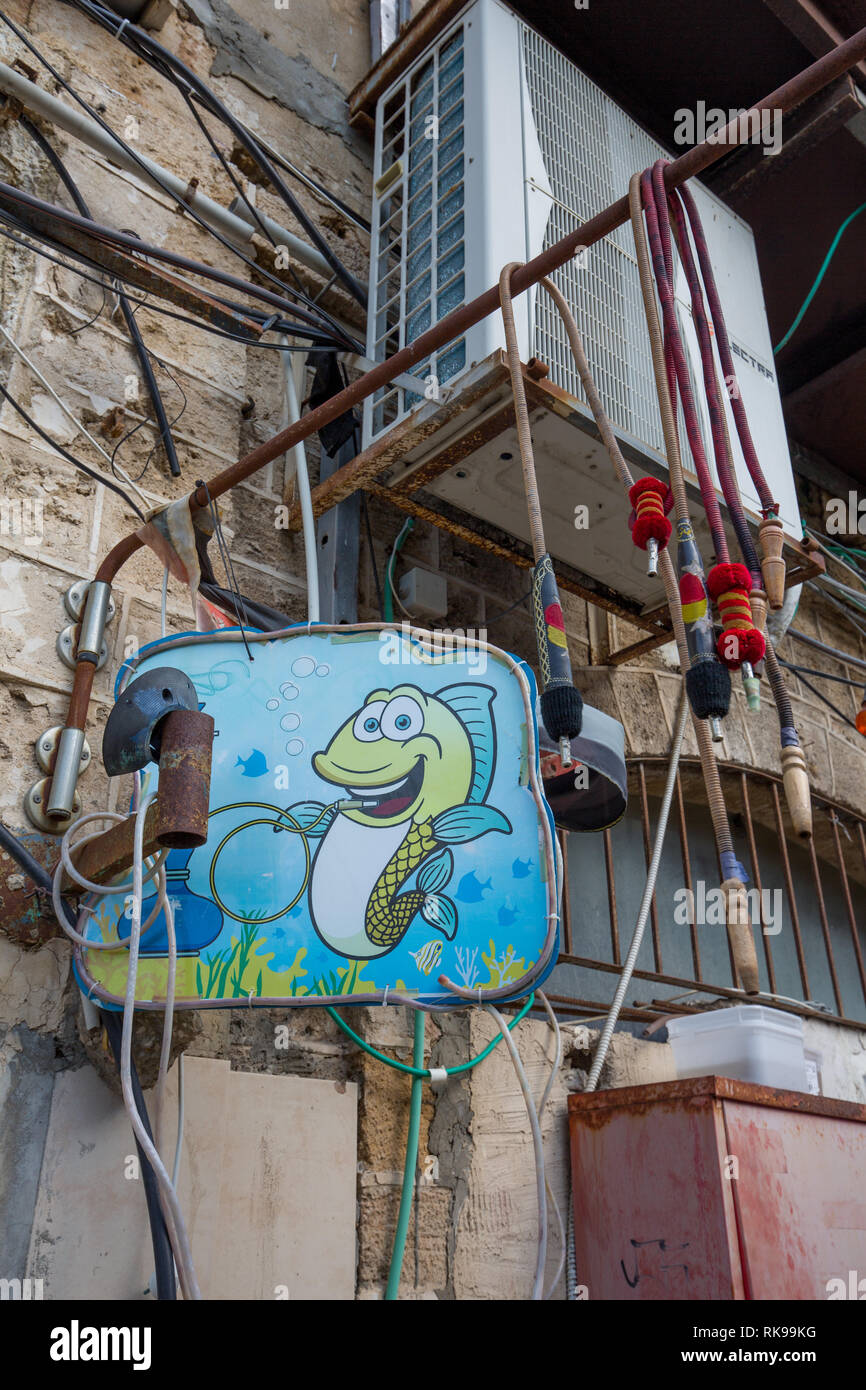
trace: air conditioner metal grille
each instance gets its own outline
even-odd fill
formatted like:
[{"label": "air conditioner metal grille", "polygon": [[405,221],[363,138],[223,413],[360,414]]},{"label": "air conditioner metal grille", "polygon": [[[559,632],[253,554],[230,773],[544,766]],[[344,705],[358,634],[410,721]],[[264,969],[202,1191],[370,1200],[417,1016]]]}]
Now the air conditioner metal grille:
[{"label": "air conditioner metal grille", "polygon": [[[525,72],[535,126],[554,200],[544,240],[545,249],[624,194],[633,170],[646,168],[667,152],[642,131],[584,74],[533,30],[521,24]],[[620,227],[586,253],[585,266],[576,258],[551,276],[575,310],[593,374],[613,423],[656,451],[663,447],[636,262],[629,226]],[[585,402],[561,320],[548,295],[537,293],[533,352],[549,365],[551,381]]]},{"label": "air conditioner metal grille", "polygon": [[[462,25],[429,52],[385,102],[378,133],[375,178],[382,190],[374,208],[371,304],[374,319],[367,350],[380,361],[414,340],[465,300],[464,180],[465,176],[464,38]],[[397,387],[385,388],[374,397],[372,421],[373,437],[392,425],[422,399],[422,384],[418,394]],[[463,369],[466,359],[465,339],[460,339],[417,366],[412,373],[422,380],[432,373],[441,384]]]}]

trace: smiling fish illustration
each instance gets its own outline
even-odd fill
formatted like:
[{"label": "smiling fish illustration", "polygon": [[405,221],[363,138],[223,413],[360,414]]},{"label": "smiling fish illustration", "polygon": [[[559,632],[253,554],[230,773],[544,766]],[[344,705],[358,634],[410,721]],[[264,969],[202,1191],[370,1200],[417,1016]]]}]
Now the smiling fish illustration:
[{"label": "smiling fish illustration", "polygon": [[[450,882],[454,866],[449,846],[467,843],[493,831],[511,834],[511,824],[501,812],[486,803],[495,764],[496,738],[490,705],[496,691],[487,685],[452,684],[433,696],[410,684],[372,691],[362,708],[346,719],[325,750],[314,755],[313,768],[322,779],[345,790],[347,797],[328,806],[309,800],[288,809],[308,837],[321,839],[313,860],[309,893],[310,914],[317,933],[330,948],[349,958],[367,959],[383,955],[399,944],[417,913],[450,941],[457,931],[457,907],[440,891]],[[417,870],[416,887],[403,886]]]}]

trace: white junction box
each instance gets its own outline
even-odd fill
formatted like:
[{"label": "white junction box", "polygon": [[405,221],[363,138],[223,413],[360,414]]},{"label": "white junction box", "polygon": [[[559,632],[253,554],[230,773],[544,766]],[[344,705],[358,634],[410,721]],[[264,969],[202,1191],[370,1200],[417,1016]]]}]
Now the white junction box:
[{"label": "white junction box", "polygon": [[668,1020],[667,1028],[679,1079],[707,1075],[721,1075],[761,1085],[801,1092],[810,1090],[804,1046],[803,1021],[799,1016],[761,1005],[740,1005]]},{"label": "white junction box", "polygon": [[[594,83],[500,0],[473,0],[383,94],[377,107],[367,355],[379,361],[412,341],[452,310],[495,284],[505,262],[529,260],[627,192],[630,175],[669,155]],[[542,422],[536,437],[536,458],[551,552],[625,591],[647,598],[644,556],[634,555],[623,517],[623,497],[595,437],[560,317],[545,291],[533,286],[514,303],[522,359],[538,358],[549,367],[548,381],[573,397],[583,429]],[[553,275],[574,310],[604,405],[635,468],[664,476],[666,464],[631,228],[626,223]],[[692,182],[719,288],[741,392],[758,454],[789,536],[799,541],[801,528],[753,237],[748,225],[703,187]],[[398,385],[383,389],[364,406],[364,447],[368,447],[416,412],[430,411],[436,389],[456,393],[505,342],[501,316],[493,313],[417,367],[418,394]],[[526,536],[525,511],[513,432],[482,447],[461,469],[445,472],[430,485],[432,492],[515,535]],[[702,387],[702,372],[684,275],[677,264],[677,307],[693,380]],[[728,404],[729,428],[744,505],[755,521],[760,517],[758,498],[743,459]],[[575,505],[589,506],[593,526],[576,536]],[[714,472],[709,418],[701,419],[707,457]]]}]

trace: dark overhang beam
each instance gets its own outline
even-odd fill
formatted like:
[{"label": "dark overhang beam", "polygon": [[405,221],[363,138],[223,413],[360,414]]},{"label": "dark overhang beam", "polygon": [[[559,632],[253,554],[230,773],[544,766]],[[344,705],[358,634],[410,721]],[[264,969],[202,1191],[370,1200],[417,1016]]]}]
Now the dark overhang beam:
[{"label": "dark overhang beam", "polygon": [[[813,56],[820,57],[844,41],[847,36],[842,33],[814,0],[763,0],[764,4],[804,46]],[[866,61],[861,61],[851,70],[862,82],[866,82]]]}]

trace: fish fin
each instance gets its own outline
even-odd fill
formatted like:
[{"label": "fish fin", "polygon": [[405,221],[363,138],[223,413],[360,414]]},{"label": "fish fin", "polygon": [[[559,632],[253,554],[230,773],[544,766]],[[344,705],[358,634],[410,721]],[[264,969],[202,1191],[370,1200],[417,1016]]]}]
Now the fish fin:
[{"label": "fish fin", "polygon": [[473,752],[473,771],[468,800],[474,804],[482,802],[490,787],[496,755],[496,732],[490,707],[497,690],[487,685],[467,682],[450,685],[440,690],[438,696],[459,718],[468,732]]},{"label": "fish fin", "polygon": [[293,820],[308,838],[318,838],[324,835],[329,828],[336,813],[335,807],[325,807],[322,803],[314,801],[305,801],[286,808],[286,816],[291,816],[292,821],[286,820],[285,826],[281,824],[274,827],[275,831],[282,829],[294,831]]},{"label": "fish fin", "polygon": [[453,858],[449,850],[444,850],[429,860],[418,873],[417,880],[418,889],[425,893],[435,893],[447,883],[453,872]]},{"label": "fish fin", "polygon": [[506,834],[511,833],[512,827],[507,818],[498,810],[485,804],[464,804],[444,811],[434,818],[431,828],[434,838],[446,844],[458,844],[473,840],[491,831],[499,831]]},{"label": "fish fin", "polygon": [[458,922],[457,910],[455,904],[446,896],[430,892],[425,898],[421,908],[421,915],[432,927],[441,932],[448,940],[452,940],[456,934]]}]

